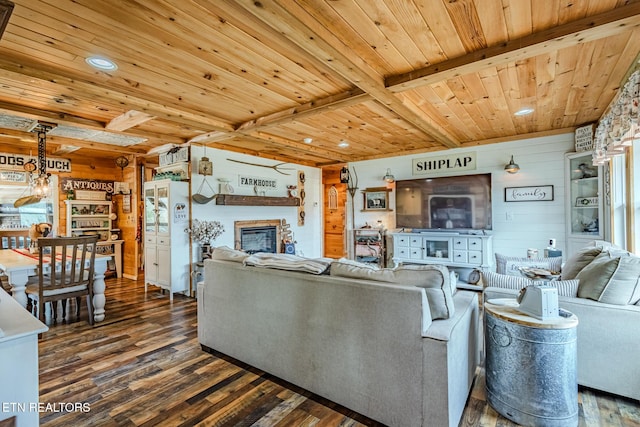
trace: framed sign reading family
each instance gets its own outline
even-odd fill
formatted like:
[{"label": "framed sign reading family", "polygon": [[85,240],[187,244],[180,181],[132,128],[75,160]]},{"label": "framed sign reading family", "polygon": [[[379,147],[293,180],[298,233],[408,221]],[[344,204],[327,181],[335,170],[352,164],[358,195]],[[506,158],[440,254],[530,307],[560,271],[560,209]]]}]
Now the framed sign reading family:
[{"label": "framed sign reading family", "polygon": [[554,201],[554,192],[553,185],[546,185],[544,186],[516,187],[505,187],[505,202],[541,201]]}]

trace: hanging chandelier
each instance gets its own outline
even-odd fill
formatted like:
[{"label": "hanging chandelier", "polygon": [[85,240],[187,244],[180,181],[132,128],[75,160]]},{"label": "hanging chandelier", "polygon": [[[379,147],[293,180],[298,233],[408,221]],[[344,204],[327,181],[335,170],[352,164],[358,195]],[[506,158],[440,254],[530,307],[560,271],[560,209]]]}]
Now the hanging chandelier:
[{"label": "hanging chandelier", "polygon": [[38,176],[32,180],[32,195],[40,199],[48,197],[50,192],[50,175],[46,170],[46,136],[47,132],[56,127],[56,124],[39,121],[37,125],[31,131],[37,133],[38,143]]}]

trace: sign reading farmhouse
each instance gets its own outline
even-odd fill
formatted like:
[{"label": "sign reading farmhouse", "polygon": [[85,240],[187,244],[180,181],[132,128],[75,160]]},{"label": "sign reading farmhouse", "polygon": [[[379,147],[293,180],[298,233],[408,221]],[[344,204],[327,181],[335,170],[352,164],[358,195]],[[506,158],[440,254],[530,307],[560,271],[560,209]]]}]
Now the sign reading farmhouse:
[{"label": "sign reading farmhouse", "polygon": [[439,172],[452,172],[474,170],[476,169],[476,152],[467,152],[458,154],[425,158],[413,159],[412,175],[418,175],[431,174]]},{"label": "sign reading farmhouse", "polygon": [[546,186],[518,187],[505,187],[505,202],[539,201],[554,201],[553,185],[548,185]]},{"label": "sign reading farmhouse", "polygon": [[259,177],[240,175],[239,178],[239,186],[248,187],[255,187],[265,189],[277,189],[277,180],[270,178]]}]

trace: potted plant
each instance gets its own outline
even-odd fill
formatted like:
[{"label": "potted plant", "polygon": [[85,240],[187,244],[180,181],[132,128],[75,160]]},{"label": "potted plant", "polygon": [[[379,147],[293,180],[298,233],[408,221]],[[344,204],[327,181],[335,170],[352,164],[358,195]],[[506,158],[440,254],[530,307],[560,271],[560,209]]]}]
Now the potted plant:
[{"label": "potted plant", "polygon": [[191,235],[191,238],[199,242],[201,246],[201,257],[203,260],[211,257],[211,245],[224,231],[224,226],[218,221],[202,221],[195,219],[190,228],[185,229],[185,232]]}]

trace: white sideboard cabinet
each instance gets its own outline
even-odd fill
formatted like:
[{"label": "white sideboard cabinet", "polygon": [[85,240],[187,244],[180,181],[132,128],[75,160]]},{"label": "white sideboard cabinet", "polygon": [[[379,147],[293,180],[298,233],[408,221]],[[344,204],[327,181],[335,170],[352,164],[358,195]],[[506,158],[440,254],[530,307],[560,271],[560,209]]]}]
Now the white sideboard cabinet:
[{"label": "white sideboard cabinet", "polygon": [[144,184],[144,218],[145,292],[149,284],[168,290],[172,302],[174,293],[178,292],[187,293],[189,289],[190,277],[190,263],[189,234],[184,231],[188,227],[189,211],[189,205],[188,201],[189,193],[188,182],[165,180],[149,181]]},{"label": "white sideboard cabinet", "polygon": [[395,232],[393,236],[393,260],[395,264],[441,264],[457,271],[471,270],[477,268],[484,270],[492,269],[494,255],[492,247],[492,235],[480,234],[463,234],[455,232],[421,232],[417,233],[407,232]]}]

